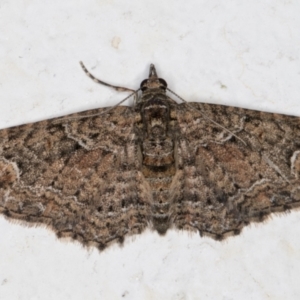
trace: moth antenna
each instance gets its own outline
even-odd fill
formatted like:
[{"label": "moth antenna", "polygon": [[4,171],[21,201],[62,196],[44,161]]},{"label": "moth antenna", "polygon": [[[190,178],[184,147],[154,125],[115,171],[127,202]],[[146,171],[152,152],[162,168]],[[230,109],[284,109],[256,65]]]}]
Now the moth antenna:
[{"label": "moth antenna", "polygon": [[136,91],[135,90],[124,87],[117,86],[109,84],[97,78],[89,72],[85,66],[84,65],[82,61],[80,61],[80,64],[83,70],[86,74],[89,77],[95,82],[99,84],[107,86],[112,88],[118,91],[124,92],[124,91],[136,93]]},{"label": "moth antenna", "polygon": [[192,109],[197,111],[198,112],[206,119],[212,123],[216,125],[221,128],[227,132],[231,134],[239,140],[246,146],[247,146],[247,144],[246,142],[231,131],[229,130],[225,127],[215,121],[204,114],[204,113],[190,105],[189,102],[188,102],[181,97],[177,94],[168,88],[166,89],[170,92],[183,102],[187,104],[188,107]]},{"label": "moth antenna", "polygon": [[138,89],[138,90],[133,93],[132,93],[128,96],[113,106],[112,107],[108,107],[106,110],[101,113],[89,115],[79,117],[77,116],[73,117],[69,117],[54,121],[54,123],[60,123],[61,121],[70,120],[77,120],[92,117],[103,115],[105,115],[105,114],[121,104],[138,92],[141,89]]}]

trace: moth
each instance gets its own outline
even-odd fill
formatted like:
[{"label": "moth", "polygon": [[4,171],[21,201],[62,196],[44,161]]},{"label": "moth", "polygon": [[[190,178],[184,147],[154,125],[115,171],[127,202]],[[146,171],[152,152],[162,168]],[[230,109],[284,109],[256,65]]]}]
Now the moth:
[{"label": "moth", "polygon": [[[148,78],[142,81],[139,90],[135,91],[136,101],[135,106],[120,106],[90,110],[62,117],[0,130],[0,213],[7,217],[24,223],[43,224],[54,230],[58,237],[66,237],[77,240],[87,246],[95,246],[101,250],[115,241],[122,243],[126,236],[140,233],[149,226],[163,236],[169,228],[193,231],[220,240],[240,233],[243,227],[252,222],[262,221],[272,213],[285,212],[298,207],[300,202],[300,121],[298,117],[269,113],[228,106],[202,103],[178,103],[170,97],[166,81],[158,77],[155,67],[151,64]],[[82,64],[84,71],[96,82],[123,91],[132,91],[126,88],[113,86],[94,77]]]}]

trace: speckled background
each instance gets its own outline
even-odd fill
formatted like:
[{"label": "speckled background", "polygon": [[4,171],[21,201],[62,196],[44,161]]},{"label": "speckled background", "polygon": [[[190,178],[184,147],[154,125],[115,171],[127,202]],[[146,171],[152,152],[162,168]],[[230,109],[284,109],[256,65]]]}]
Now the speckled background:
[{"label": "speckled background", "polygon": [[[113,105],[127,95],[95,84],[82,71],[78,62],[82,60],[93,74],[108,82],[137,89],[141,81],[147,77],[149,64],[154,63],[160,76],[168,82],[169,87],[188,101],[201,101],[296,115],[300,116],[300,50],[300,4],[296,1],[249,1],[231,0],[191,1],[81,0],[25,1],[18,0],[0,2],[0,128],[36,121],[97,107]],[[164,238],[150,231],[127,241],[122,248],[116,245],[101,253],[94,249],[86,250],[77,243],[59,241],[52,232],[44,228],[27,228],[7,221],[0,215],[0,299],[196,299],[300,299],[299,275],[300,269],[300,211],[288,215],[276,216],[263,224],[253,225],[243,230],[242,235],[219,242],[184,232],[169,231]]]}]

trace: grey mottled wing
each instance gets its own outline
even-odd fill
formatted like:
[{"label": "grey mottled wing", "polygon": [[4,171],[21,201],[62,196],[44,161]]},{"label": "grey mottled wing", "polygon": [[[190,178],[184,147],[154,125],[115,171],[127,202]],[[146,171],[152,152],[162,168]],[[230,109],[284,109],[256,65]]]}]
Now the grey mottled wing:
[{"label": "grey mottled wing", "polygon": [[114,240],[123,241],[124,235],[141,232],[147,225],[149,210],[148,193],[144,186],[137,155],[136,136],[134,130],[134,110],[129,107],[117,107],[102,115],[96,116],[108,108],[92,110],[60,118],[5,129],[0,131],[0,212],[10,218],[35,223],[42,223],[50,226],[56,232],[59,237],[70,237],[78,240],[86,245],[95,245],[101,249]]},{"label": "grey mottled wing", "polygon": [[[241,229],[252,221],[261,221],[271,213],[289,210],[300,205],[300,118],[219,105],[197,103],[179,104],[177,111],[177,115],[180,132],[178,136],[178,160],[179,172],[177,182],[181,186],[173,189],[177,191],[173,199],[176,203],[174,221],[177,228],[195,229],[199,230],[201,234],[208,235],[216,239],[221,239],[227,236],[239,233]],[[201,114],[205,115],[227,129],[230,133],[206,119]]]}]

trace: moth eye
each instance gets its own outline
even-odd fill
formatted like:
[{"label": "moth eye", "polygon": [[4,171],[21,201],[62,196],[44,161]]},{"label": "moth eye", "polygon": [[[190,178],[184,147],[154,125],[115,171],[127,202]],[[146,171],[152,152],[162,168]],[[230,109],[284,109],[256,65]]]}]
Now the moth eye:
[{"label": "moth eye", "polygon": [[159,81],[164,87],[165,89],[167,86],[167,84],[165,80],[161,78],[158,79]]},{"label": "moth eye", "polygon": [[147,89],[147,87],[145,86],[148,80],[149,79],[146,79],[142,81],[140,85],[141,90],[143,91]]}]

